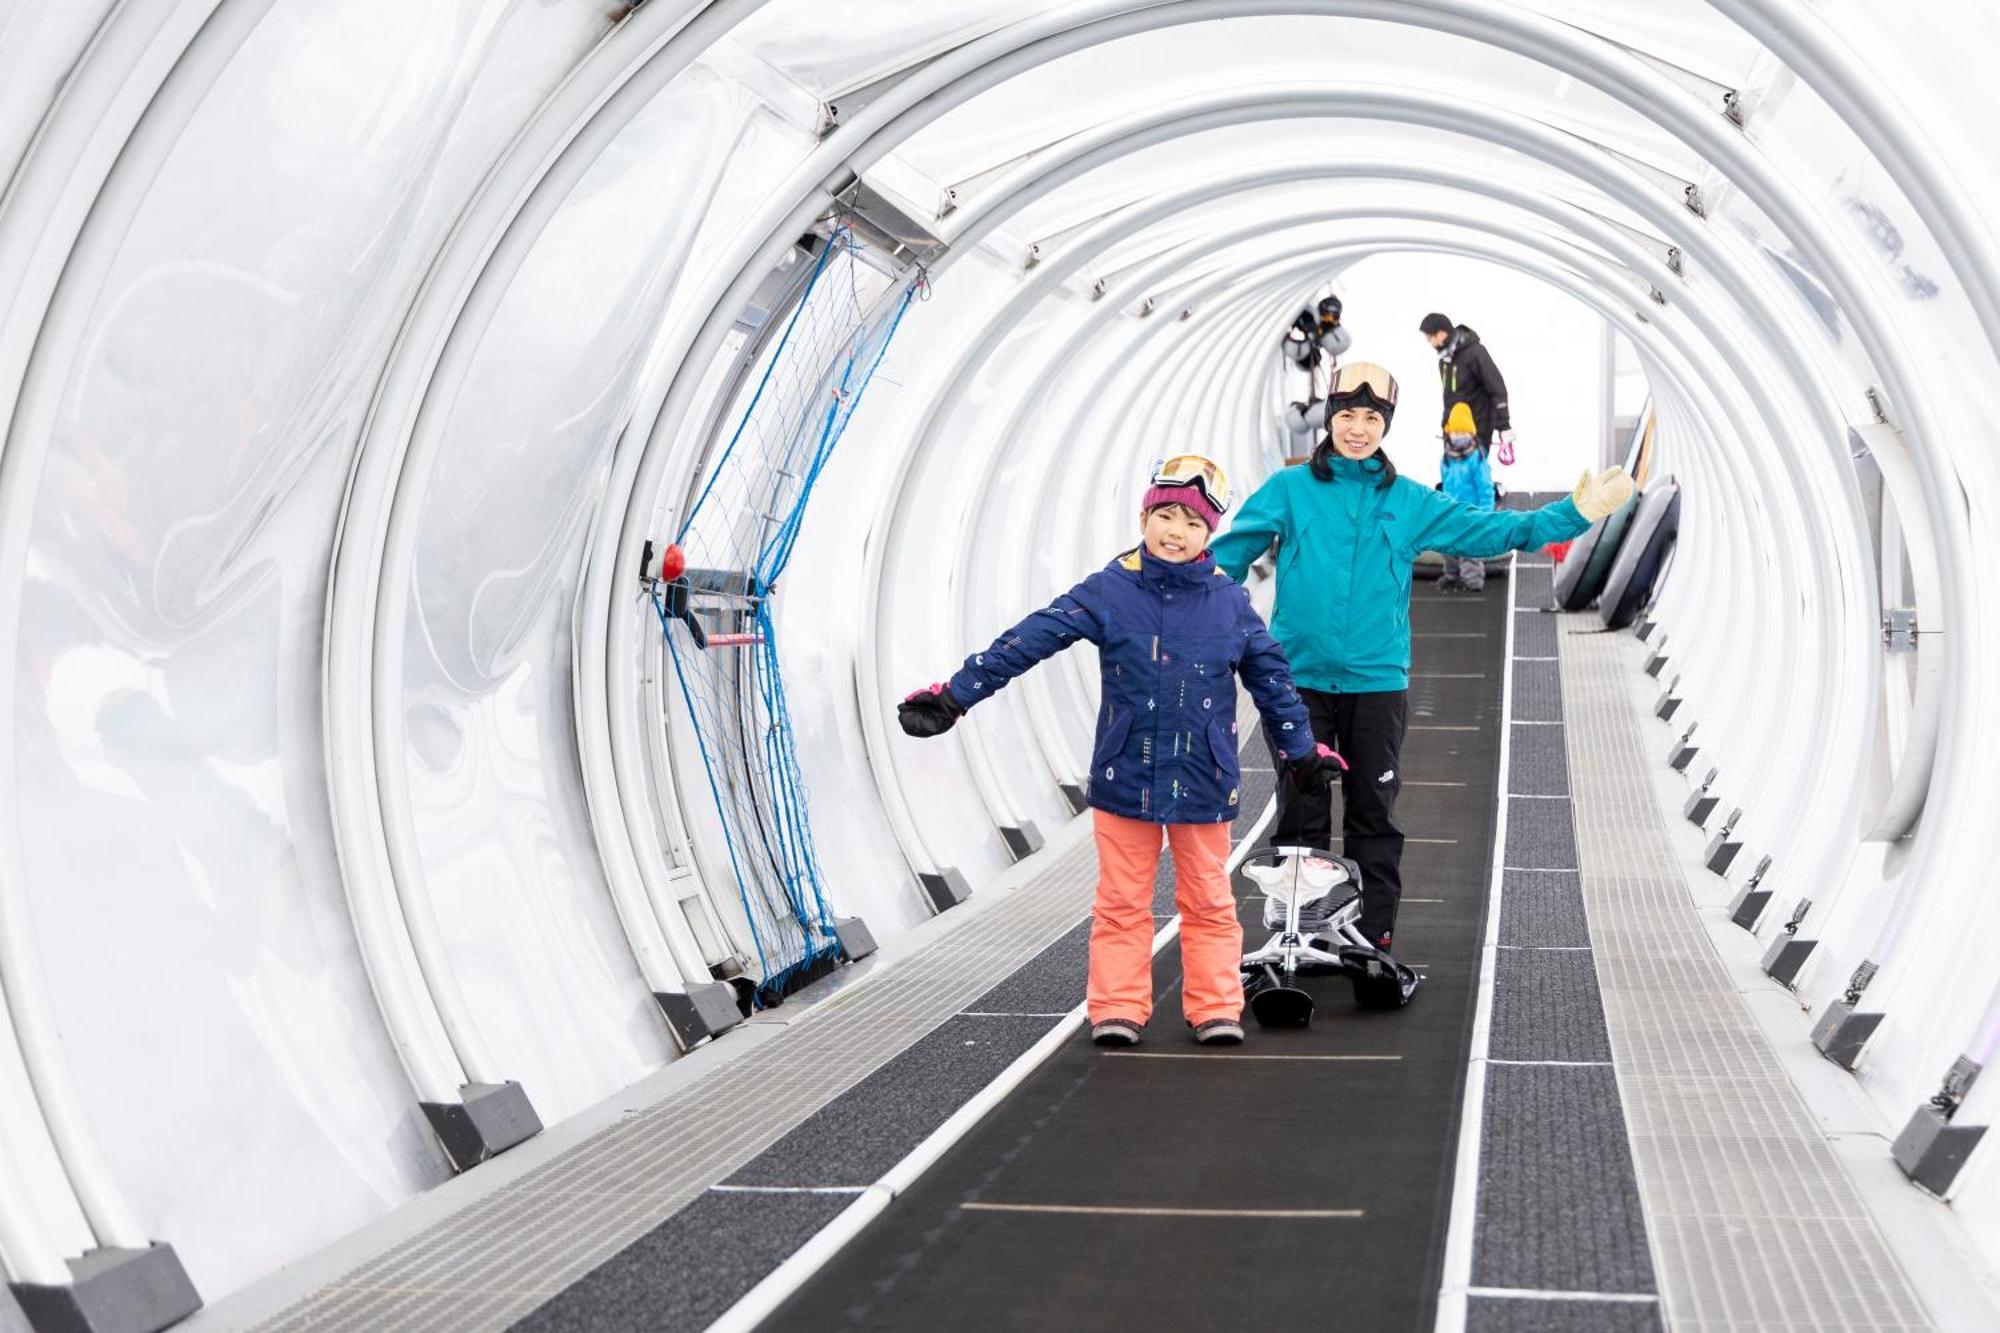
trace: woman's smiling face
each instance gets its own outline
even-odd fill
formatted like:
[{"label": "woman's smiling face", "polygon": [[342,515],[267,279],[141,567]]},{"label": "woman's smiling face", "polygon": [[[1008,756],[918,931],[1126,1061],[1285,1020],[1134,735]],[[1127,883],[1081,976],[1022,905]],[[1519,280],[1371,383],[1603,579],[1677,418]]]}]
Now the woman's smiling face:
[{"label": "woman's smiling face", "polygon": [[1358,461],[1369,457],[1379,449],[1386,430],[1386,423],[1381,413],[1365,404],[1340,408],[1328,421],[1328,430],[1337,451],[1344,457]]}]

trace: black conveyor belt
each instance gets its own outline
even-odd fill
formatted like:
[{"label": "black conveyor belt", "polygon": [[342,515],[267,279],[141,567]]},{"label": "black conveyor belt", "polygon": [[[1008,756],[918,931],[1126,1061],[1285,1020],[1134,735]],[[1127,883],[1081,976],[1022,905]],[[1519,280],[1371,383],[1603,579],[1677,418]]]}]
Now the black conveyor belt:
[{"label": "black conveyor belt", "polygon": [[[1411,1007],[1389,1014],[1358,1011],[1344,979],[1313,980],[1319,1017],[1307,1032],[1252,1032],[1244,1047],[1213,1051],[1193,1045],[1177,1006],[1178,950],[1170,947],[1154,964],[1160,1005],[1135,1054],[1100,1052],[1080,1036],[1034,1074],[771,1318],[764,1327],[1159,1329],[1250,1327],[1429,1329],[1440,1280],[1494,829],[1508,583],[1497,571],[1482,596],[1441,594],[1421,584],[1413,611],[1417,642],[1399,819],[1410,839],[1396,953],[1427,977]],[[1257,902],[1243,902],[1247,937],[1262,941]]]}]

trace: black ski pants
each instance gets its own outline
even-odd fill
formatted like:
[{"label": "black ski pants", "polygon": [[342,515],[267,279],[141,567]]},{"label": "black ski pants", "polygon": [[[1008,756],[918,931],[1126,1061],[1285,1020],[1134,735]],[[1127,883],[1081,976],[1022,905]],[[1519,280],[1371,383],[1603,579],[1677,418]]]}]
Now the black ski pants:
[{"label": "black ski pants", "polygon": [[[1343,854],[1357,863],[1362,875],[1362,910],[1357,927],[1372,941],[1378,941],[1394,929],[1402,888],[1399,867],[1406,837],[1394,821],[1394,807],[1402,784],[1400,754],[1407,723],[1407,691],[1330,693],[1301,688],[1315,739],[1338,750],[1349,766],[1342,780]],[[1331,800],[1316,801],[1302,798],[1281,781],[1278,786],[1278,812],[1270,843],[1333,849]],[[1272,747],[1274,768],[1280,763],[1276,748]]]}]

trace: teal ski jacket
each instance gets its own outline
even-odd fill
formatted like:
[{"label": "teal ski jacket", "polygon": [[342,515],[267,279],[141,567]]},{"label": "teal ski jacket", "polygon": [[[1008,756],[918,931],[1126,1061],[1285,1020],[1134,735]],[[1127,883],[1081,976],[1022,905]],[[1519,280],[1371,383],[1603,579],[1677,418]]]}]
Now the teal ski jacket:
[{"label": "teal ski jacket", "polygon": [[1413,559],[1422,550],[1467,557],[1488,557],[1574,538],[1590,527],[1568,497],[1533,511],[1480,511],[1403,477],[1381,487],[1381,464],[1376,457],[1360,462],[1334,456],[1331,482],[1318,481],[1307,466],[1289,467],[1273,475],[1244,502],[1224,535],[1210,545],[1218,568],[1241,583],[1253,561],[1276,543],[1277,587],[1270,630],[1289,660],[1297,686],[1337,693],[1406,690],[1411,657],[1410,602]]}]

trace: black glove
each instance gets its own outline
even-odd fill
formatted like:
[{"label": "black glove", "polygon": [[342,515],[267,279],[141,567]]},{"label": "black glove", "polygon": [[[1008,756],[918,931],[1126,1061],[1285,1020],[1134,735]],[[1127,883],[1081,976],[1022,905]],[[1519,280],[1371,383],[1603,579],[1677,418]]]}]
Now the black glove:
[{"label": "black glove", "polygon": [[1283,760],[1280,767],[1280,779],[1298,793],[1316,799],[1325,799],[1330,796],[1333,784],[1347,769],[1347,765],[1340,755],[1322,743],[1317,746],[1314,752],[1300,758]]},{"label": "black glove", "polygon": [[940,683],[912,693],[898,706],[898,721],[905,733],[913,737],[926,738],[937,736],[950,729],[965,710],[944,684]]}]

